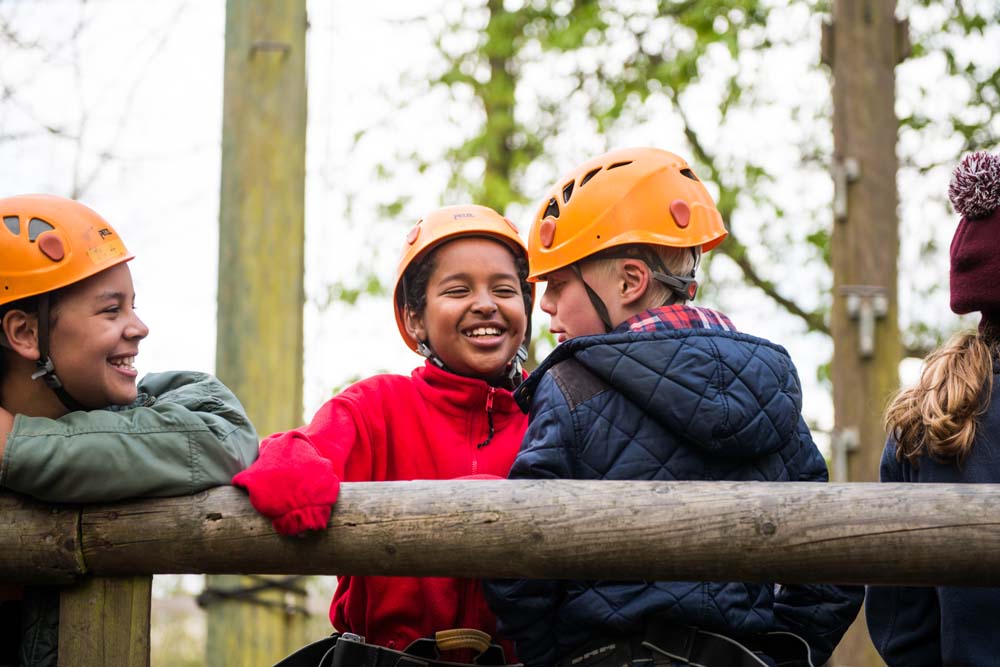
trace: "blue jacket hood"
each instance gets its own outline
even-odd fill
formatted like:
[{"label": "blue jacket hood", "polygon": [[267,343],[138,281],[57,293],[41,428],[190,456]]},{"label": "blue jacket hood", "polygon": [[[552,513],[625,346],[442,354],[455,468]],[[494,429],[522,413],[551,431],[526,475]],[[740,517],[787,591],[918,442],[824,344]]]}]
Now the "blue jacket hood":
[{"label": "blue jacket hood", "polygon": [[545,371],[566,358],[574,358],[598,378],[630,401],[672,433],[718,457],[741,460],[752,459],[778,451],[796,437],[801,405],[801,387],[793,362],[783,347],[751,335],[735,332],[699,329],[620,333],[574,338],[558,346],[517,392],[518,402],[525,408]]}]

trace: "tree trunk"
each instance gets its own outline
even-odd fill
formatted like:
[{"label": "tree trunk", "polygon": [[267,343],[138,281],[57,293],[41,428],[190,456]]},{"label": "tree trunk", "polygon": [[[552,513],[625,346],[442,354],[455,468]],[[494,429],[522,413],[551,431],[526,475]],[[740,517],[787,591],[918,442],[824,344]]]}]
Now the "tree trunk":
[{"label": "tree trunk", "polygon": [[[880,420],[889,396],[898,388],[898,367],[902,354],[897,317],[898,199],[896,183],[897,161],[895,153],[898,123],[895,113],[894,67],[905,55],[905,44],[895,14],[895,0],[834,0],[832,25],[826,29],[824,55],[833,72],[834,175],[837,203],[831,245],[834,279],[831,330],[834,346],[832,372],[835,418],[834,461],[847,461],[847,478],[852,481],[876,481],[885,434]],[[836,665],[871,666],[882,664],[868,636],[862,612],[831,661]]]},{"label": "tree trunk", "polygon": [[[304,208],[306,101],[305,56],[307,23],[305,1],[272,2],[263,0],[231,0],[227,3],[218,287],[217,374],[238,396],[262,436],[302,423],[304,266]],[[287,615],[283,609],[215,595],[208,607],[208,666],[271,664],[306,642],[302,614]],[[237,578],[208,579],[208,591],[239,587]],[[300,595],[293,607],[304,606]]]}]

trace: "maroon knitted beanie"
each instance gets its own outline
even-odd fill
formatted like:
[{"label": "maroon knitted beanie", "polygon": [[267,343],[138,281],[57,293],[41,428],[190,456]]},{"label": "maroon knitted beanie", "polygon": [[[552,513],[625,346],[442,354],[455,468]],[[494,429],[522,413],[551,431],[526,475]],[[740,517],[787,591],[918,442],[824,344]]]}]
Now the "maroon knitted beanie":
[{"label": "maroon knitted beanie", "polygon": [[983,315],[982,327],[992,328],[1000,322],[1000,155],[976,151],[966,156],[955,170],[949,188],[949,197],[955,209],[962,217],[950,246],[950,285],[951,309],[958,314],[980,311]]}]

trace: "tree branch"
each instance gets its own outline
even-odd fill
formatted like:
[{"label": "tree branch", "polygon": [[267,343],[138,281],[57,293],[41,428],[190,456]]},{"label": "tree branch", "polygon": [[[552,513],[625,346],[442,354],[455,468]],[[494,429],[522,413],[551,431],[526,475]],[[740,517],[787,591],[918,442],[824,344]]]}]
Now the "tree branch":
[{"label": "tree branch", "polygon": [[685,135],[698,161],[707,166],[714,182],[718,184],[720,191],[718,208],[730,233],[725,243],[716,249],[729,257],[737,264],[749,284],[759,289],[788,312],[802,320],[806,325],[808,330],[830,335],[830,330],[822,314],[817,311],[808,311],[780,293],[776,284],[760,275],[750,258],[747,247],[740,241],[732,223],[738,189],[726,186],[715,159],[702,144],[680,103],[678,92],[672,88],[668,88],[672,102],[683,123]]}]

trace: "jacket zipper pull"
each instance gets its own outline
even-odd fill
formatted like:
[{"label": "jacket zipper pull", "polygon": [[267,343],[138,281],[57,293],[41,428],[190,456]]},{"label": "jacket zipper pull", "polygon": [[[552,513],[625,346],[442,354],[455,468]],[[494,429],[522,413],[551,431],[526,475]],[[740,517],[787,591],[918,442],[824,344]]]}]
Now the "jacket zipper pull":
[{"label": "jacket zipper pull", "polygon": [[488,422],[488,435],[486,439],[477,445],[477,450],[487,446],[494,436],[495,432],[493,418],[493,404],[495,391],[495,387],[490,386],[488,390],[486,405],[486,410]]}]

